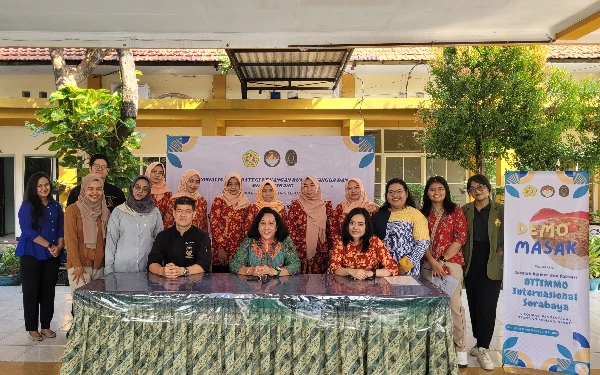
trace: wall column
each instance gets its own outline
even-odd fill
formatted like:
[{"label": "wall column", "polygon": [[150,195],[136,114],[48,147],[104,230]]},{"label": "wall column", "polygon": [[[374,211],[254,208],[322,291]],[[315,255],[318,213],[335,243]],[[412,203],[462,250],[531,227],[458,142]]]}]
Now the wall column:
[{"label": "wall column", "polygon": [[355,96],[355,77],[349,74],[346,73],[342,75],[341,82],[341,98],[354,98]]},{"label": "wall column", "polygon": [[102,76],[100,75],[92,75],[87,78],[87,88],[90,89],[101,89],[102,87]]},{"label": "wall column", "polygon": [[224,120],[219,120],[212,117],[202,118],[202,136],[217,136],[226,135],[226,129]]},{"label": "wall column", "polygon": [[226,76],[221,74],[215,74],[217,75],[213,75],[213,99],[226,99]]},{"label": "wall column", "polygon": [[364,136],[364,119],[359,119],[357,120],[343,120],[343,124],[341,132],[342,136]]}]

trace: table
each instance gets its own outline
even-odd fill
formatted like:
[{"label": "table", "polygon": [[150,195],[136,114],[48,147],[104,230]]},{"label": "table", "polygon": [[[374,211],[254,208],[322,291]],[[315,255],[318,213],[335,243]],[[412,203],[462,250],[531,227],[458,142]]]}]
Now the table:
[{"label": "table", "polygon": [[405,374],[458,375],[448,297],[424,279],[418,279],[420,286],[392,285],[382,278],[371,281],[359,281],[332,275],[302,275],[276,278],[264,283],[233,274],[196,275],[172,280],[148,273],[116,273],[94,281],[76,290],[73,299],[75,318],[63,361],[61,374],[326,374]]}]

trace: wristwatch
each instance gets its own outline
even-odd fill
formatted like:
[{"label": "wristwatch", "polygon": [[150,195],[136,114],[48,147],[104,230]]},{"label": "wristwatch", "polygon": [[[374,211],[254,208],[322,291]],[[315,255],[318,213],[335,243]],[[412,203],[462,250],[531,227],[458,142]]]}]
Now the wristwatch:
[{"label": "wristwatch", "polygon": [[439,257],[438,260],[438,261],[443,262],[445,262],[446,261],[443,255]]},{"label": "wristwatch", "polygon": [[187,267],[183,267],[184,269],[183,276],[187,277],[189,274],[189,269]]},{"label": "wristwatch", "polygon": [[281,273],[281,269],[279,266],[275,268],[277,270],[277,274],[274,276],[277,278],[279,278]]}]

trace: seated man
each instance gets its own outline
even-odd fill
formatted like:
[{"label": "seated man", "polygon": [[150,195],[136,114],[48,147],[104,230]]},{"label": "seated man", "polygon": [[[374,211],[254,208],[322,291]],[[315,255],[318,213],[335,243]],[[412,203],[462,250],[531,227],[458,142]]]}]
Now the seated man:
[{"label": "seated man", "polygon": [[173,278],[206,272],[210,268],[212,252],[208,233],[192,225],[192,221],[196,202],[189,197],[183,196],[176,199],[174,205],[174,213],[175,225],[159,233],[154,241],[152,249],[148,256],[148,268],[149,272],[169,278]]}]

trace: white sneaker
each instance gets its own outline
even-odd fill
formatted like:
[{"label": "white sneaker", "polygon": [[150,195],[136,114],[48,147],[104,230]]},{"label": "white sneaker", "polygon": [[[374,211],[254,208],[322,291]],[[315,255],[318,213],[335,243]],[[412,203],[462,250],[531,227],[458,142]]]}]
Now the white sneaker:
[{"label": "white sneaker", "polygon": [[465,352],[457,352],[457,363],[459,368],[464,368],[468,366],[467,353]]},{"label": "white sneaker", "polygon": [[495,367],[490,357],[489,356],[489,350],[485,348],[478,348],[477,357],[478,362],[479,362],[481,367],[485,370],[494,370]]},{"label": "white sneaker", "polygon": [[471,356],[475,356],[476,357],[478,352],[478,348],[475,344],[475,346],[471,348],[469,353]]}]

